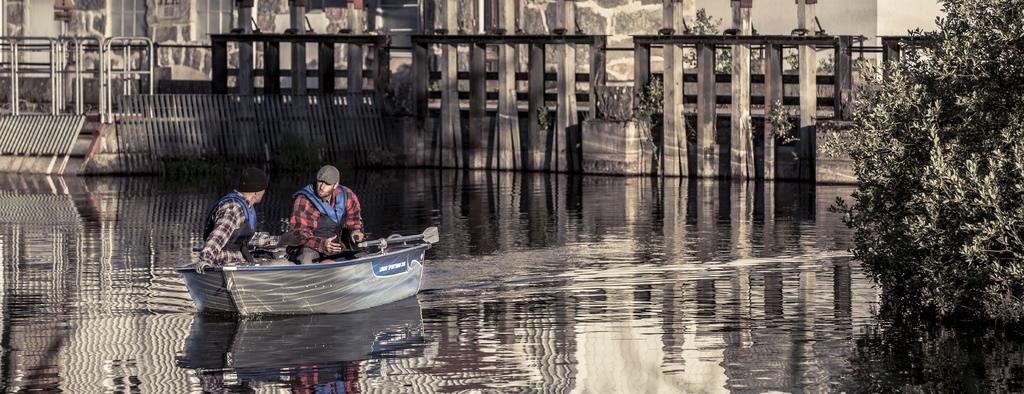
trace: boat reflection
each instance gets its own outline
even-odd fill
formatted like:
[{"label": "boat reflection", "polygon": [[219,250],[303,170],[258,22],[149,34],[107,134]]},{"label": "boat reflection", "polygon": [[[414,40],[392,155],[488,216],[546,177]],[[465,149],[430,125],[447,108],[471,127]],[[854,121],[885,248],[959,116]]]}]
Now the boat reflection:
[{"label": "boat reflection", "polygon": [[183,353],[177,357],[177,367],[193,370],[200,377],[204,391],[235,387],[297,385],[312,388],[323,385],[331,386],[355,384],[360,373],[359,363],[378,361],[401,357],[422,357],[422,350],[426,342],[422,334],[421,306],[415,296],[394,303],[353,313],[326,315],[272,316],[255,319],[243,319],[227,316],[196,314]]}]

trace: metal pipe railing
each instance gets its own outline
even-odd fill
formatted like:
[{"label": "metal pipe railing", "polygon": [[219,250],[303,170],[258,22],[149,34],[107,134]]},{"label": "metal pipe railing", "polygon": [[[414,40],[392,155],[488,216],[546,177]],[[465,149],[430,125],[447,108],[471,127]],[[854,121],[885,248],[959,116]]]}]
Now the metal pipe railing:
[{"label": "metal pipe railing", "polygon": [[[84,62],[87,42],[95,43],[94,49],[100,50],[101,38],[95,37],[60,36],[62,37],[0,37],[0,65],[6,65],[6,68],[0,70],[7,72],[11,84],[10,89],[11,115],[21,115],[21,93],[20,83],[22,78],[28,76],[42,76],[48,79],[51,106],[49,111],[51,115],[70,112],[79,115],[85,115]],[[22,59],[25,53],[47,53],[47,60],[43,62]],[[68,95],[68,78],[75,78],[74,84],[70,86],[74,94]],[[74,101],[74,111],[68,111],[68,98]]]},{"label": "metal pipe railing", "polygon": [[[109,54],[116,47],[121,50],[122,62],[121,69],[116,72],[122,82],[122,95],[133,95],[131,81],[137,77],[140,81],[144,78],[148,78],[148,90],[150,95],[155,93],[155,46],[152,39],[145,37],[111,37],[104,40],[101,49],[101,115],[104,123],[110,123],[113,119],[113,80],[115,73],[113,57]],[[132,55],[135,48],[142,48],[145,53],[138,58],[145,64],[138,69],[132,67]]]}]

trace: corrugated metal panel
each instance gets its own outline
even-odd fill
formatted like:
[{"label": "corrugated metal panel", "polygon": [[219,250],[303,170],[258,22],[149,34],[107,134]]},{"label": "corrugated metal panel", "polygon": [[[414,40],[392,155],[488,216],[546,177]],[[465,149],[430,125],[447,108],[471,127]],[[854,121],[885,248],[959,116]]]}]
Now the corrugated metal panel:
[{"label": "corrugated metal panel", "polygon": [[25,115],[21,116],[0,116],[0,171],[9,172],[44,173],[63,172],[63,165],[57,166],[57,160],[62,158],[66,161],[85,122],[86,116],[70,115]]},{"label": "corrugated metal panel", "polygon": [[295,146],[310,146],[326,160],[345,160],[357,166],[380,164],[390,156],[391,148],[384,135],[381,110],[372,92],[351,96],[238,96],[216,95],[136,95],[120,97],[126,113],[117,120],[118,152],[136,159],[135,154],[147,157],[151,163],[158,163],[165,159],[216,158],[242,163],[267,162],[280,151]]}]

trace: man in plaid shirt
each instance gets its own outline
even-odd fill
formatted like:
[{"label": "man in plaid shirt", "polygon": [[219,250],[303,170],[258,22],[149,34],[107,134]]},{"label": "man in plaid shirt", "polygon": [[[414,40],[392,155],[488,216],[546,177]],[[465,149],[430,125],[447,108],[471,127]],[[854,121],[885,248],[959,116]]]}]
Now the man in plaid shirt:
[{"label": "man in plaid shirt", "polygon": [[274,236],[264,232],[255,232],[256,216],[253,206],[261,201],[268,185],[268,178],[262,170],[247,167],[243,172],[238,188],[220,199],[210,211],[204,233],[205,244],[198,257],[196,271],[202,273],[207,268],[213,266],[235,265],[253,261],[249,253],[249,248],[274,248],[285,245],[298,245],[302,241],[296,235],[289,233],[279,236]]},{"label": "man in plaid shirt", "polygon": [[[365,239],[360,204],[356,195],[348,188],[339,184],[341,174],[335,166],[326,165],[318,171],[315,183],[308,185],[294,194],[293,210],[289,222],[290,230],[298,234],[304,241],[301,247],[288,248],[290,258],[298,264],[308,264],[344,251],[346,242],[359,243]],[[351,234],[347,240],[340,238],[345,229]]]}]

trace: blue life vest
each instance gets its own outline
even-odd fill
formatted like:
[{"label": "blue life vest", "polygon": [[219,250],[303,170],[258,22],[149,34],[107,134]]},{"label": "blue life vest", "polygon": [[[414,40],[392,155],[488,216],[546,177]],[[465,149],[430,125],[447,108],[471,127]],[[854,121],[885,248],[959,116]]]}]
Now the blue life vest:
[{"label": "blue life vest", "polygon": [[329,238],[338,234],[340,229],[343,225],[346,214],[347,193],[344,186],[339,185],[337,186],[340,190],[333,207],[325,200],[320,197],[316,192],[313,185],[307,185],[292,196],[295,198],[302,196],[309,200],[317,209],[320,213],[319,219],[313,234],[319,238]]}]

